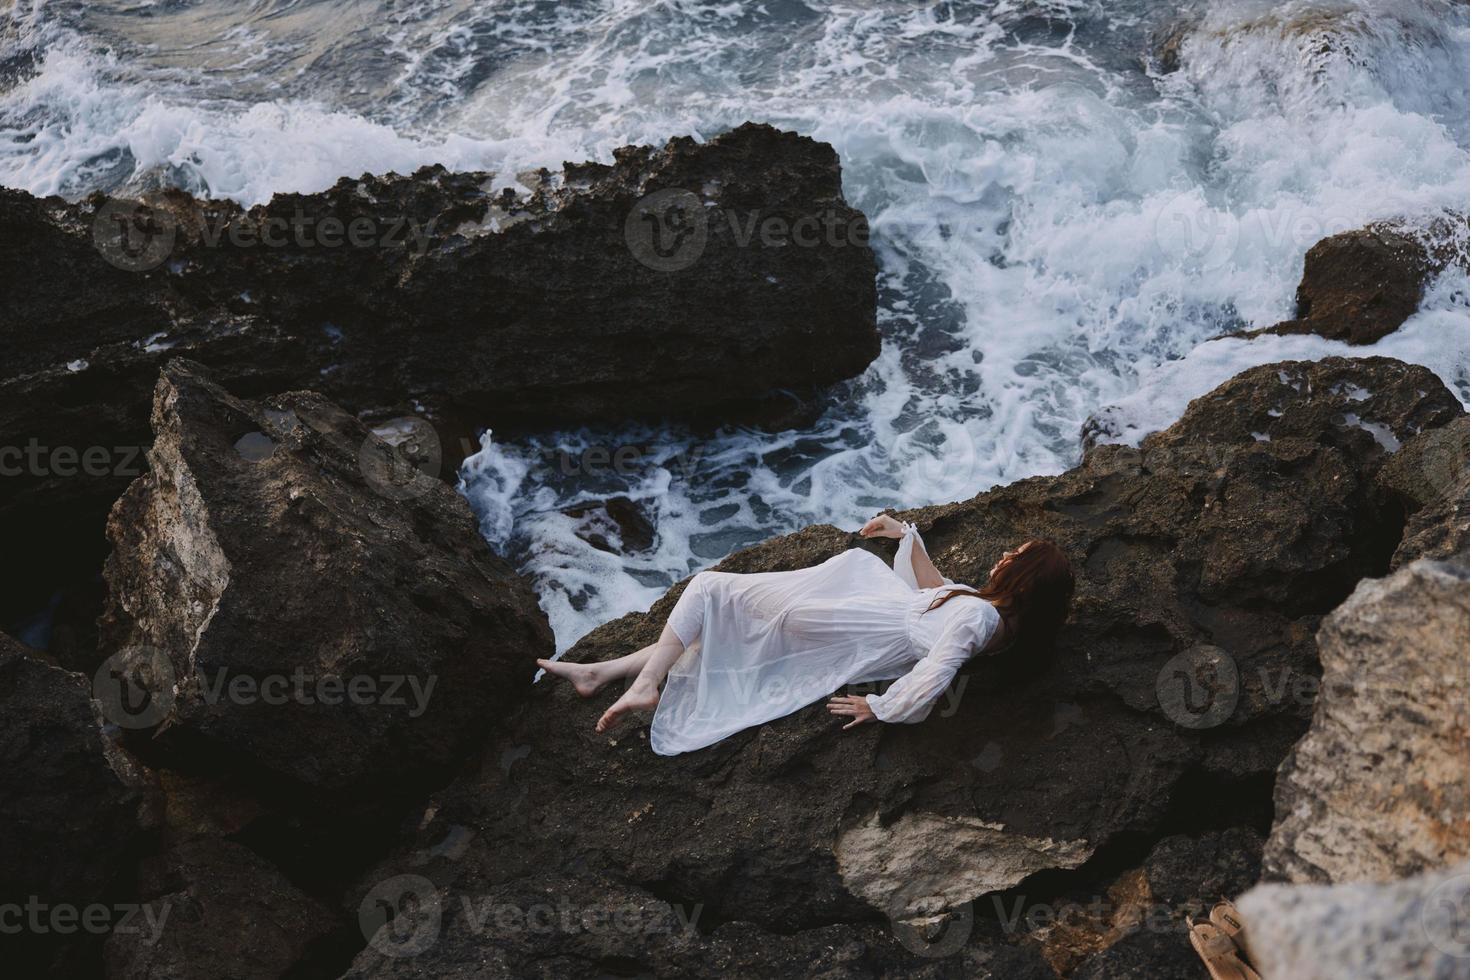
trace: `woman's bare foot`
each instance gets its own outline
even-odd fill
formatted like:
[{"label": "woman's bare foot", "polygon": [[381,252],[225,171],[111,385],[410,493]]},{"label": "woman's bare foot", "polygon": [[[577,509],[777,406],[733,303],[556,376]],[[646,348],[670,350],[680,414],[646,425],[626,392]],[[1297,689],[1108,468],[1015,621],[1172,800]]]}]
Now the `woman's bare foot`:
[{"label": "woman's bare foot", "polygon": [[600,664],[585,664],[539,659],[535,662],[548,673],[569,680],[578,694],[584,698],[592,696],[605,684],[607,679],[600,669]]},{"label": "woman's bare foot", "polygon": [[658,687],[635,682],[601,717],[595,727],[596,732],[605,733],[621,722],[626,714],[634,711],[651,710],[656,707],[659,701]]}]

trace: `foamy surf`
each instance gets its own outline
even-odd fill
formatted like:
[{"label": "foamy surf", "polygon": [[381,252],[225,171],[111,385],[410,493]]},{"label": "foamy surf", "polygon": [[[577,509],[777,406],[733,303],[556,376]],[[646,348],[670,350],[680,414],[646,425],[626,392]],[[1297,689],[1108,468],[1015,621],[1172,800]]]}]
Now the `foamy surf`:
[{"label": "foamy surf", "polygon": [[[854,527],[878,508],[945,501],[1075,463],[1082,424],[1102,412],[1130,442],[1172,421],[1190,399],[1245,367],[1280,359],[1381,353],[1428,365],[1469,402],[1470,285],[1460,273],[1443,277],[1413,322],[1369,349],[1309,337],[1209,340],[1290,317],[1305,250],[1327,235],[1389,217],[1421,222],[1470,202],[1470,110],[1460,83],[1470,65],[1470,11],[1442,0],[1193,4],[1083,2],[706,4],[671,2],[377,4],[342,0],[238,6],[207,0],[199,10],[106,3],[33,4],[12,13],[5,62],[29,50],[35,59],[0,88],[0,181],[42,194],[135,189],[163,181],[253,204],[279,191],[318,191],[346,173],[412,170],[428,162],[511,174],[568,160],[610,158],[613,147],[686,133],[706,137],[750,118],[802,131],[837,147],[849,200],[870,216],[881,269],[882,355],[864,376],[836,389],[817,423],[785,433],[612,427],[491,442],[466,464],[462,483],[489,540],[534,576],[563,649],[597,623],[648,604],[672,582],[744,545],[818,521]],[[631,502],[649,524],[647,539],[629,543],[598,504],[617,497]],[[1174,73],[1144,66],[1151,34],[1185,24]],[[235,25],[223,38],[176,45],[204,15]],[[586,463],[627,447],[624,467]]]}]

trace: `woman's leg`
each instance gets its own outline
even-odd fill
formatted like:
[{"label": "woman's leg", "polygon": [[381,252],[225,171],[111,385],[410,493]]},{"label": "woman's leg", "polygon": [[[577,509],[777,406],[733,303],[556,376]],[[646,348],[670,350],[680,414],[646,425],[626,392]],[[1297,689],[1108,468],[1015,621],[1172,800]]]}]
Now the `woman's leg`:
[{"label": "woman's leg", "polygon": [[627,691],[604,713],[595,726],[597,732],[601,733],[613,728],[629,711],[650,710],[657,706],[659,699],[659,687],[674,664],[685,651],[684,645],[672,628],[666,624],[657,643],[632,656],[648,654]]},{"label": "woman's leg", "polygon": [[583,664],[543,659],[538,659],[536,663],[548,673],[569,680],[581,697],[590,697],[609,681],[638,675],[658,644],[652,644],[635,652],[613,660]]}]

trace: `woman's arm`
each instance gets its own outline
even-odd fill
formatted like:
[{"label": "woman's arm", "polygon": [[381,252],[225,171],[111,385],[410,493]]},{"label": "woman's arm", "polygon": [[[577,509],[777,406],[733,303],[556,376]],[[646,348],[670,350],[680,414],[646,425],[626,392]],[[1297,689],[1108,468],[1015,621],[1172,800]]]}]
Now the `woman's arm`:
[{"label": "woman's arm", "polygon": [[909,523],[897,559],[902,560],[904,551],[910,551],[908,561],[919,589],[927,589],[952,584],[952,582],[941,574],[931,560],[916,527]]},{"label": "woman's arm", "polygon": [[888,515],[879,515],[866,523],[859,533],[864,537],[888,537],[902,539],[899,551],[895,558],[895,570],[918,589],[934,588],[953,583],[939,572],[932,562],[914,525],[901,522]]},{"label": "woman's arm", "polygon": [[866,702],[877,721],[900,723],[918,723],[928,717],[933,705],[949,688],[959,668],[987,643],[999,622],[998,614],[955,621],[948,626],[928,654],[917,662],[909,673],[899,678],[881,695],[867,695]]}]

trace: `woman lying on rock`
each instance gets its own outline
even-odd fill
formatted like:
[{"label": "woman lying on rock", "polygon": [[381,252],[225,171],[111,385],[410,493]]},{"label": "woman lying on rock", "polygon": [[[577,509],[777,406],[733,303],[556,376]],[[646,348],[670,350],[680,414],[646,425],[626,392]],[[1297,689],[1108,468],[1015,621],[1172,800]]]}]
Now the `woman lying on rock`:
[{"label": "woman lying on rock", "polygon": [[614,679],[633,678],[630,688],[600,717],[595,730],[605,733],[631,711],[655,709],[650,742],[656,754],[673,755],[705,747],[736,732],[787,715],[845,685],[897,679],[882,695],[833,697],[830,712],[849,719],[844,729],[871,721],[918,722],[926,718],[959,669],[973,655],[994,653],[1020,637],[1049,639],[1065,618],[1075,582],[1067,558],[1054,543],[1032,540],[1005,554],[992,568],[985,588],[976,590],[944,578],[933,565],[914,526],[880,514],[861,528],[862,536],[901,539],[893,569],[873,553],[853,548],[809,570],[747,574],[707,571],[695,575],[675,605],[657,643],[615,660],[588,664],[538,660],[545,671],[569,679],[584,698]]}]

